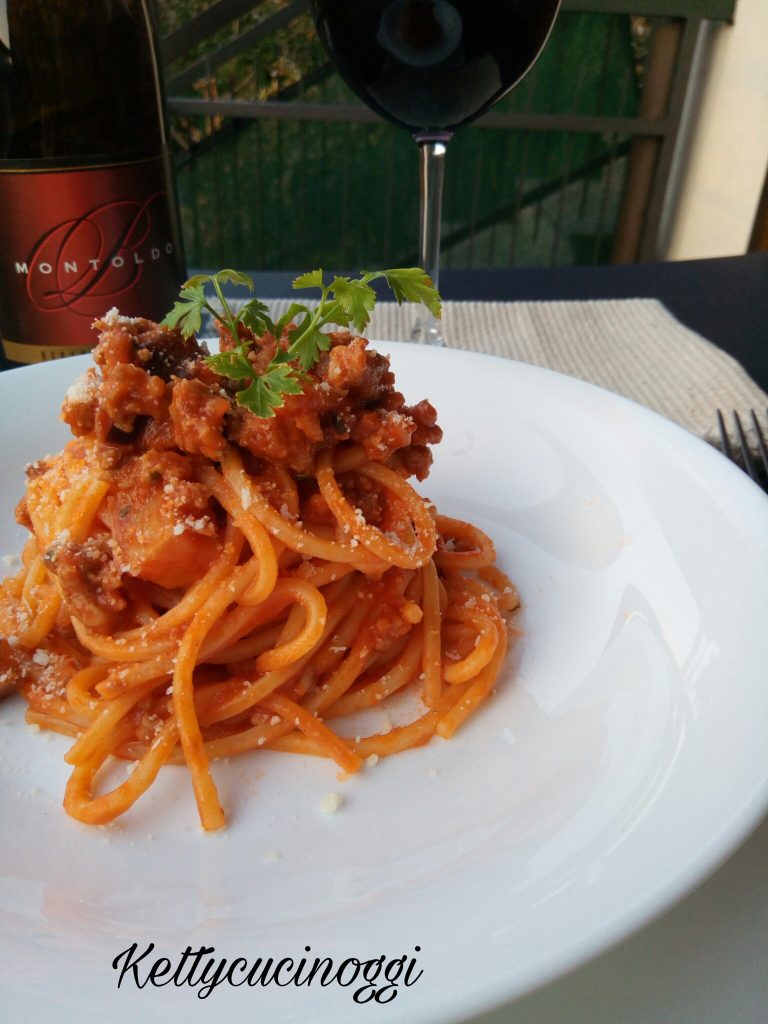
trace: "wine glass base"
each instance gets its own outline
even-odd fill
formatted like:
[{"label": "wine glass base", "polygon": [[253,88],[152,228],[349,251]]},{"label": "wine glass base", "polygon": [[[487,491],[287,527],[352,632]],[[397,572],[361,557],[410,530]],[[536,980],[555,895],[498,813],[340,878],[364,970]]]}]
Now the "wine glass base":
[{"label": "wine glass base", "polygon": [[418,318],[414,325],[410,336],[409,341],[413,343],[422,344],[439,347],[446,347],[446,343],[442,335],[439,322],[431,317],[427,319]]}]

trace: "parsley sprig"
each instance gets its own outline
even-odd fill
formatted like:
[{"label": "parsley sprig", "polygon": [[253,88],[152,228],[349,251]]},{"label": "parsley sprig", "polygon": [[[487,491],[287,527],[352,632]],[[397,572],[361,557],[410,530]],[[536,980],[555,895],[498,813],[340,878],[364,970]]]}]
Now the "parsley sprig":
[{"label": "parsley sprig", "polygon": [[[421,268],[398,268],[364,273],[358,278],[335,277],[326,285],[321,268],[294,279],[292,286],[295,290],[320,289],[320,298],[314,310],[301,303],[293,303],[278,321],[271,321],[267,305],[255,298],[249,299],[235,315],[223,294],[222,285],[228,282],[254,291],[251,277],[228,268],[212,275],[196,275],[185,282],[177,302],[161,323],[179,329],[186,338],[200,330],[204,308],[228,330],[236,343],[233,349],[206,358],[207,362],[219,375],[249,383],[237,392],[237,402],[261,418],[269,418],[285,402],[285,395],[302,393],[302,384],[322,353],[331,347],[330,337],[320,329],[329,324],[352,326],[360,332],[368,325],[377,296],[370,282],[384,277],[399,304],[405,301],[421,302],[436,317],[440,316],[441,300],[429,277]],[[268,331],[279,341],[289,324],[296,325],[289,331],[287,349],[279,348],[267,367],[259,372],[248,357],[254,341],[240,337],[239,324],[249,329],[256,339]],[[222,308],[218,310],[208,300],[204,289],[210,283]]]}]

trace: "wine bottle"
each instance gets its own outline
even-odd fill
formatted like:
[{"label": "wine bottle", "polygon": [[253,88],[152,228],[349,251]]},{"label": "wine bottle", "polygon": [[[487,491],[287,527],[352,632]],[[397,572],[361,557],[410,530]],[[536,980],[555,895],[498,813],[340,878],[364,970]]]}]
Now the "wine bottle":
[{"label": "wine bottle", "polygon": [[96,339],[90,323],[114,306],[124,315],[160,319],[171,306],[185,275],[180,229],[167,136],[152,0],[0,0],[0,334],[7,362],[13,365],[37,362],[88,350]]}]

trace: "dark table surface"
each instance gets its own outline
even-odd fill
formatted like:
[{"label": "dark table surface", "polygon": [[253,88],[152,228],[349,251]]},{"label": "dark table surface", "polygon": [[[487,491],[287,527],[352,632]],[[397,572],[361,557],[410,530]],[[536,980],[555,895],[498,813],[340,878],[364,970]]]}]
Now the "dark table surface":
[{"label": "dark table surface", "polygon": [[[615,266],[457,270],[445,270],[441,276],[440,289],[445,300],[526,300],[530,301],[641,298],[657,298],[683,323],[738,359],[750,375],[764,390],[768,390],[768,252],[714,259]],[[295,272],[254,272],[256,294],[264,298],[284,297],[291,294],[291,280],[306,268],[300,268]]]},{"label": "dark table surface", "polygon": [[[749,255],[701,260],[616,266],[450,270],[443,271],[440,282],[442,296],[448,300],[515,301],[575,300],[648,297],[658,299],[682,322],[738,359],[750,375],[764,390],[768,390],[768,252]],[[253,272],[256,294],[264,299],[291,295],[291,280],[308,268],[299,268],[294,272]]]}]

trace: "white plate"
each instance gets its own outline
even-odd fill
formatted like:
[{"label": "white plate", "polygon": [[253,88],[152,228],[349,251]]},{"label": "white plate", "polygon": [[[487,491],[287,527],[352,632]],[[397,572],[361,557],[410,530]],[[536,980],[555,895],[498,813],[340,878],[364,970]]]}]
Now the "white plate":
[{"label": "white plate", "polygon": [[[532,989],[608,947],[687,892],[742,842],[768,806],[768,501],[748,479],[705,444],[639,406],[564,376],[490,357],[390,344],[400,386],[410,400],[432,397],[446,433],[425,491],[445,513],[469,518],[495,537],[501,562],[521,588],[525,632],[496,695],[456,738],[390,758],[343,785],[325,762],[264,752],[214,769],[232,824],[222,835],[201,836],[185,770],[166,768],[148,796],[114,827],[93,830],[68,819],[61,809],[66,739],[31,734],[16,698],[0,707],[6,726],[1,732],[0,968],[8,1019],[77,1022],[107,1013],[114,1020],[224,1019],[341,1024],[348,1021],[454,1022]],[[385,1006],[356,1005],[350,987],[220,987],[205,1001],[188,988],[117,988],[112,959],[135,942],[176,963],[185,947],[214,946],[218,957],[301,957],[305,951],[336,959],[416,956],[424,975]],[[0,458],[2,551],[18,550],[23,534],[11,521],[27,461],[60,447],[67,433],[55,419],[61,396],[83,359],[0,374]],[[319,813],[329,790],[342,790],[347,801],[335,816]]]}]

